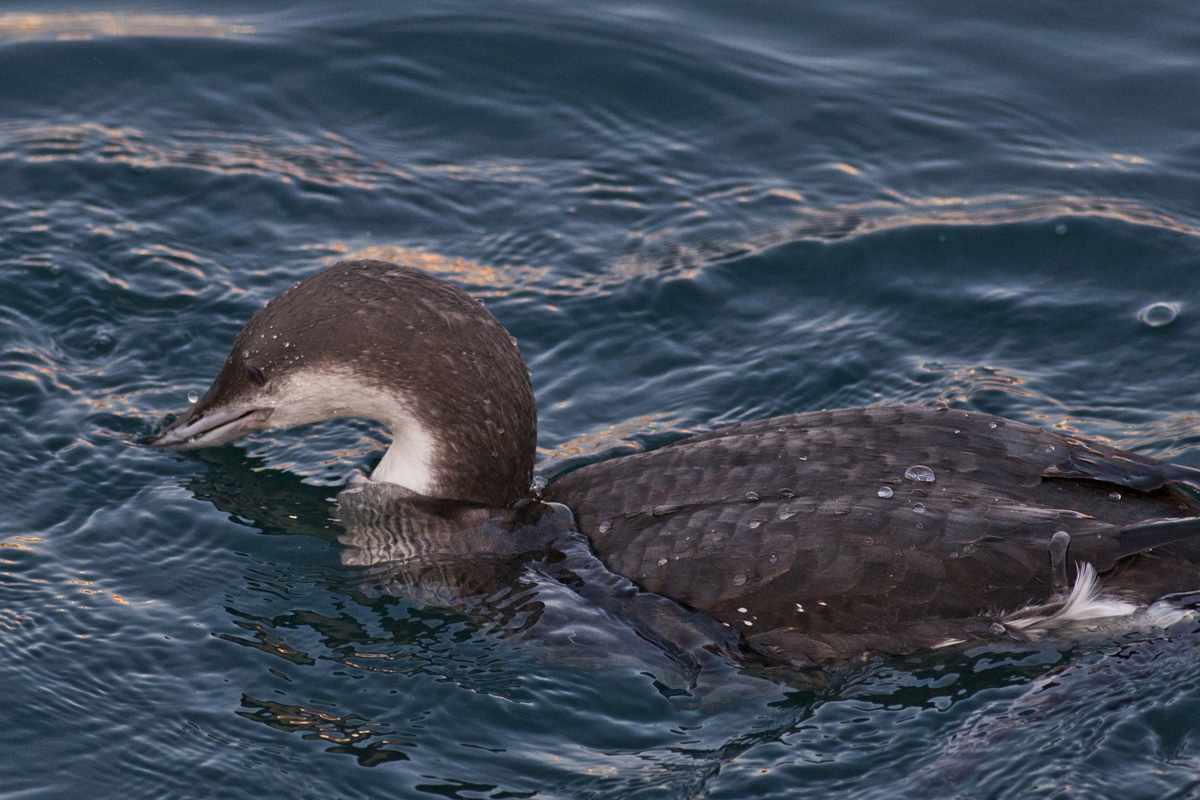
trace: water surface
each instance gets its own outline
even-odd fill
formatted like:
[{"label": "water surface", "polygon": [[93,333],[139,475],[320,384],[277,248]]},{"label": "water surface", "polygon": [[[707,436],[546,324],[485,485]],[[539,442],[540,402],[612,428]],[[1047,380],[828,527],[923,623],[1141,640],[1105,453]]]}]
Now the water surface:
[{"label": "water surface", "polygon": [[[384,258],[425,267],[477,294],[521,342],[540,405],[540,472],[672,441],[730,423],[816,408],[939,401],[1095,437],[1135,451],[1199,467],[1195,342],[1200,338],[1200,13],[1194,4],[865,2],[824,4],[652,2],[556,3],[264,4],[100,4],[86,13],[64,3],[0,8],[0,461],[6,500],[0,528],[0,685],[8,711],[0,735],[0,797],[410,797],[509,798],[1200,797],[1200,635],[1194,625],[1083,644],[969,648],[861,662],[812,675],[742,669],[714,658],[695,673],[534,564],[527,567],[506,614],[481,614],[377,591],[341,559],[331,501],[350,474],[378,460],[386,433],[367,421],[329,423],[186,457],[133,446],[208,384],[245,319],[284,287],[344,257]],[[1175,319],[1153,328],[1138,316],[1151,303],[1174,303]],[[521,629],[531,602],[541,608],[538,625]]]}]

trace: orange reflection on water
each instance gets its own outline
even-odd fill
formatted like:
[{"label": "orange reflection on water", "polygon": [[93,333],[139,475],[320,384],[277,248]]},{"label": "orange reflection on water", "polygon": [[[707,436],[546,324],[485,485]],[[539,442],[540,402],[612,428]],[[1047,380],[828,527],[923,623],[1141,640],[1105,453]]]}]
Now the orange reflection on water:
[{"label": "orange reflection on water", "polygon": [[772,189],[767,192],[767,196],[779,197],[790,200],[797,203],[801,203],[805,202],[803,195],[795,191],[775,188],[777,189]]},{"label": "orange reflection on water", "polygon": [[[773,223],[750,221],[718,230],[665,229],[640,237],[639,247],[621,256],[606,272],[619,280],[638,275],[672,272],[688,278],[699,268],[732,255],[751,255],[793,241],[835,241],[882,231],[927,225],[982,226],[1028,222],[1057,217],[1079,217],[1108,219],[1200,236],[1200,228],[1125,198],[1064,195],[1053,197],[1028,197],[1015,194],[1000,194],[981,197],[910,197],[889,189],[893,199],[822,207],[796,202],[793,219]],[[779,189],[765,191],[751,185],[718,191],[700,200],[722,199],[733,192],[741,201],[743,192],[788,196]]]},{"label": "orange reflection on water", "polygon": [[29,381],[41,385],[44,379],[48,379],[49,384],[56,388],[65,392],[72,393],[73,389],[61,380],[64,370],[57,365],[45,354],[35,349],[29,348],[14,348],[9,353],[25,355],[30,360],[21,365],[24,369],[19,372],[14,366],[14,370],[3,373],[8,377]]},{"label": "orange reflection on water", "polygon": [[18,536],[14,536],[8,541],[0,542],[0,548],[5,548],[30,551],[35,549],[27,545],[40,543],[44,541],[42,538],[36,537]]},{"label": "orange reflection on water", "polygon": [[297,138],[274,138],[211,130],[178,132],[171,140],[151,140],[139,129],[85,122],[77,124],[0,123],[0,157],[18,157],[31,162],[90,159],[103,163],[121,163],[147,169],[183,167],[221,174],[252,174],[272,177],[283,182],[299,181],[330,186],[348,186],[367,189],[405,175],[403,170],[368,159],[345,144],[337,137],[326,134],[319,142]]},{"label": "orange reflection on water", "polygon": [[939,375],[938,384],[944,386],[933,401],[953,404],[969,402],[975,394],[981,391],[996,391],[1027,399],[1038,399],[1038,395],[1022,388],[1027,382],[1021,377],[1001,368],[985,365],[951,365],[934,362],[927,362],[920,365],[919,369],[923,372],[935,373]]},{"label": "orange reflection on water", "polygon": [[[477,287],[487,288],[498,294],[506,294],[517,288],[533,284],[547,277],[549,271],[545,268],[526,266],[492,266],[459,257],[452,257],[397,245],[389,246],[374,246],[345,254],[344,259],[373,259],[392,262],[455,278],[458,282]],[[336,259],[325,259],[330,262]]]},{"label": "orange reflection on water", "polygon": [[147,247],[132,248],[130,252],[136,255],[148,256],[188,274],[201,279],[206,277],[205,273],[197,266],[201,261],[199,257],[188,251],[175,248],[162,244],[154,244]]},{"label": "orange reflection on water", "polygon": [[107,12],[38,14],[16,13],[0,14],[0,38],[22,39],[51,38],[61,41],[86,40],[98,37],[163,37],[186,38],[222,38],[255,34],[254,26],[226,22],[215,16],[198,16]]},{"label": "orange reflection on water", "polygon": [[673,427],[674,415],[666,412],[659,412],[634,417],[614,424],[593,432],[582,434],[548,451],[544,449],[539,450],[545,458],[546,463],[593,457],[597,454],[621,448],[627,448],[639,451],[643,449],[632,437],[657,432]]},{"label": "orange reflection on water", "polygon": [[127,291],[131,289],[130,284],[124,280],[102,271],[101,274],[102,279]]}]

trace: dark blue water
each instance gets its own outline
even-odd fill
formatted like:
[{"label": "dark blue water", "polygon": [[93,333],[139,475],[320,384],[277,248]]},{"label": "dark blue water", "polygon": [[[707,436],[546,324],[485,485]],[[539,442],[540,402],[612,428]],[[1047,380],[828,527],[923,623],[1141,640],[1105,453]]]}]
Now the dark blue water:
[{"label": "dark blue water", "polygon": [[[1099,438],[1139,452],[1200,466],[1200,205],[1200,6],[1183,0],[1146,3],[974,2],[644,2],[575,4],[541,2],[269,5],[160,3],[4,5],[0,18],[0,376],[0,709],[0,798],[601,798],[1179,798],[1200,796],[1200,632],[1194,624],[1091,643],[950,649],[903,659],[872,659],[814,674],[750,671],[713,659],[696,673],[531,564],[511,605],[468,610],[379,592],[342,561],[330,512],[339,484],[380,457],[386,433],[371,422],[327,423],[185,458],[133,445],[209,383],[244,320],[281,289],[343,257],[368,256],[424,266],[477,294],[521,342],[539,400],[542,471],[663,443],[729,423],[824,407],[942,401]],[[1175,304],[1171,323],[1152,328],[1138,314],[1152,303]],[[542,609],[537,625],[521,628],[530,603]]]}]

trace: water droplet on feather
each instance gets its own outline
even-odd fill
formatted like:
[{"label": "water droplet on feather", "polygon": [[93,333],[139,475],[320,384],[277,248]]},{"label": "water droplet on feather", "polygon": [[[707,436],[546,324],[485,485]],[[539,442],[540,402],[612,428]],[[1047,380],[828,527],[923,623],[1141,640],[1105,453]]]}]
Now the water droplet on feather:
[{"label": "water droplet on feather", "polygon": [[913,465],[905,470],[904,477],[911,481],[920,482],[934,482],[936,477],[932,469],[923,465]]}]

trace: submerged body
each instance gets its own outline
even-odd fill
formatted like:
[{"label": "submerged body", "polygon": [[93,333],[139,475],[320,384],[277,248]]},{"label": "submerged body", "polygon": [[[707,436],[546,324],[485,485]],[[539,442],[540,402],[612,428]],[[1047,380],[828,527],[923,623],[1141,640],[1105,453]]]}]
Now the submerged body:
[{"label": "submerged body", "polygon": [[[1074,575],[1101,573],[1103,590],[1144,606],[1169,593],[1200,590],[1200,502],[1188,487],[1200,486],[1200,472],[989,415],[942,408],[869,408],[799,414],[738,425],[648,452],[583,467],[550,483],[544,498],[567,506],[603,564],[641,587],[738,629],[748,647],[771,658],[803,665],[842,659],[867,651],[898,653],[974,637],[1012,635],[1022,627],[1013,614],[1028,605],[1064,603]],[[343,262],[293,287],[260,311],[241,332],[220,375],[203,399],[155,439],[157,444],[185,448],[223,444],[250,432],[341,416],[366,416],[386,423],[396,438],[372,477],[427,496],[497,507],[527,500],[535,452],[536,418],[528,374],[515,343],[491,315],[462,291],[428,274],[381,262]]]}]

